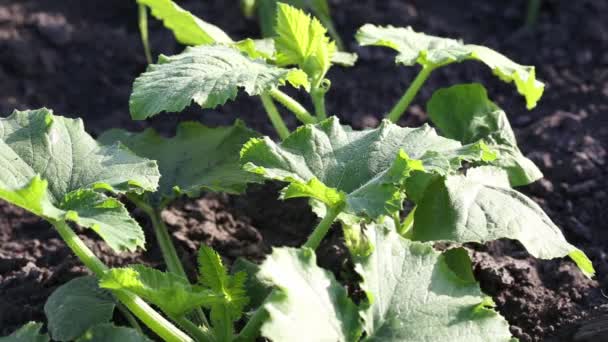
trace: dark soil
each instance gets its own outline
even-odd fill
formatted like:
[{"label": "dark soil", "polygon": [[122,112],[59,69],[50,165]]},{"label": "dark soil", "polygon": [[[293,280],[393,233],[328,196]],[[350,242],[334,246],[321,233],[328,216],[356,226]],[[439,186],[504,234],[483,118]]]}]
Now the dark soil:
[{"label": "dark soil", "polygon": [[[402,124],[417,125],[425,120],[424,103],[435,89],[457,83],[481,81],[489,88],[490,95],[509,113],[523,151],[539,165],[547,178],[523,189],[543,207],[570,240],[592,258],[598,272],[595,280],[588,280],[567,260],[540,261],[530,257],[516,242],[503,241],[472,247],[476,273],[484,290],[493,296],[501,313],[512,323],[512,332],[523,341],[605,341],[607,334],[582,338],[586,323],[606,319],[608,301],[600,291],[608,287],[608,174],[608,0],[544,1],[536,31],[521,29],[527,1],[457,1],[354,1],[332,0],[336,24],[349,48],[361,54],[357,66],[349,70],[337,68],[330,73],[332,88],[329,98],[329,113],[341,115],[343,122],[357,127],[374,126],[415,76],[416,68],[395,67],[392,53],[382,49],[357,47],[352,38],[357,28],[367,22],[404,26],[411,25],[417,30],[490,46],[522,63],[536,65],[538,77],[547,83],[546,93],[536,110],[529,112],[511,86],[496,81],[487,68],[473,62],[441,69],[432,75]],[[181,115],[162,115],[148,122],[134,122],[129,119],[127,106],[132,80],[146,68],[137,29],[135,1],[103,0],[0,0],[0,113],[7,116],[12,110],[47,106],[62,115],[83,117],[89,132],[96,134],[111,127],[138,129],[151,125],[170,133],[178,120],[197,119],[209,125],[229,124],[237,117],[243,118],[248,125],[267,134],[273,134],[258,102],[244,97],[220,109],[203,111],[194,107]],[[163,215],[188,266],[192,270],[196,248],[202,243],[209,243],[230,260],[242,256],[259,261],[272,245],[301,245],[316,220],[304,201],[278,202],[278,185],[255,186],[243,197],[208,194],[199,199],[178,202]],[[10,205],[0,202],[0,336],[31,320],[44,321],[42,306],[55,287],[85,272],[49,225]],[[233,37],[258,36],[257,23],[242,19],[236,2],[185,0],[181,4],[229,31]],[[160,266],[161,259],[152,234],[148,234],[148,251],[117,256],[91,234],[82,237],[104,261],[113,266],[139,262]],[[320,249],[320,263],[340,276],[345,267],[339,232],[335,232]],[[154,51],[170,54],[182,49],[158,23],[152,23],[151,37]],[[145,218],[136,212],[141,223],[148,228]]]}]

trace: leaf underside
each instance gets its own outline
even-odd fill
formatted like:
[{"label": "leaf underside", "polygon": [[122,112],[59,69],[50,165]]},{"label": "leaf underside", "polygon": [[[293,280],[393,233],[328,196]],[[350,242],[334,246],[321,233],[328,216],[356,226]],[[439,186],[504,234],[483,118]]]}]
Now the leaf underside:
[{"label": "leaf underside", "polygon": [[398,51],[396,62],[407,66],[418,64],[428,67],[436,67],[467,60],[477,60],[487,65],[499,79],[505,82],[514,82],[518,92],[525,97],[528,109],[534,108],[541,97],[544,90],[544,84],[535,78],[535,67],[517,64],[498,52],[483,46],[463,43],[457,40],[427,35],[423,33],[416,32],[410,27],[405,28],[389,26],[384,27],[367,24],[360,28],[356,36],[360,44],[364,46],[372,45],[388,47]]},{"label": "leaf underside", "polygon": [[178,126],[176,135],[168,139],[161,136],[153,129],[148,129],[141,133],[131,133],[127,131],[117,129],[106,132],[98,139],[101,143],[108,144],[119,142],[125,145],[140,156],[157,161],[162,176],[159,185],[159,190],[155,193],[150,195],[150,201],[155,205],[162,207],[169,203],[177,197],[184,194],[190,197],[198,197],[203,189],[237,194],[244,191],[248,183],[258,181],[259,177],[241,169],[239,158],[239,152],[245,142],[259,134],[245,127],[243,122],[237,121],[232,127],[224,127],[210,128],[194,122],[183,122]]},{"label": "leaf underside", "polygon": [[464,250],[457,249],[452,252],[442,254],[434,250],[430,244],[409,241],[396,234],[390,220],[386,220],[385,225],[377,224],[368,225],[365,231],[367,236],[375,246],[374,252],[367,256],[353,254],[355,269],[363,279],[361,286],[368,296],[369,305],[362,305],[361,315],[364,321],[364,327],[369,341],[441,341],[510,341],[509,326],[505,319],[484,304],[489,302],[472,276],[470,259]]},{"label": "leaf underside", "polygon": [[510,187],[507,173],[503,170],[487,166],[469,170],[467,175],[455,175],[437,179],[427,188],[423,198],[417,205],[413,229],[413,240],[434,241],[443,240],[461,243],[470,242],[485,242],[502,238],[519,240],[533,256],[544,259],[550,259],[570,255],[586,275],[592,276],[594,271],[590,261],[581,251],[567,242],[560,230],[534,201]]},{"label": "leaf underside", "polygon": [[507,170],[512,187],[526,185],[542,178],[542,173],[533,162],[524,156],[519,149],[515,136],[505,112],[490,100],[484,87],[479,84],[463,84],[437,90],[427,104],[427,112],[431,120],[446,137],[458,140],[465,144],[474,142],[482,139],[493,149],[498,151],[500,158],[493,164]]},{"label": "leaf underside", "polygon": [[16,111],[9,117],[0,119],[0,198],[23,208],[49,221],[71,221],[94,230],[116,251],[133,250],[144,245],[144,234],[137,222],[130,217],[127,211],[119,201],[105,195],[101,191],[116,193],[155,191],[160,177],[156,163],[136,156],[122,145],[100,146],[84,130],[82,121],[53,115],[50,110],[44,108],[38,110]]}]

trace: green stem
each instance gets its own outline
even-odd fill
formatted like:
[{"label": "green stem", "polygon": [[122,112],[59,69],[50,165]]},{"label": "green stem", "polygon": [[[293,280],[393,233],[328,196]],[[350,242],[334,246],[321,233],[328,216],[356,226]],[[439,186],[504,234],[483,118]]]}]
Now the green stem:
[{"label": "green stem", "polygon": [[529,3],[527,11],[526,21],[526,25],[529,27],[533,27],[536,25],[538,18],[542,1],[540,0],[529,0]]},{"label": "green stem", "polygon": [[329,80],[325,79],[324,76],[319,78],[319,79],[313,86],[311,92],[312,101],[315,108],[316,117],[318,121],[323,120],[327,118],[325,100],[325,93],[329,90],[330,84]]},{"label": "green stem", "polygon": [[[157,240],[167,267],[168,271],[184,278],[188,279],[187,275],[169,234],[168,229],[165,224],[160,215],[161,209],[151,209],[153,210],[147,213],[151,219],[155,234]],[[209,326],[208,321],[202,309],[197,308],[194,312],[196,318],[203,326]],[[143,210],[146,211],[145,207],[139,207]]]},{"label": "green stem", "polygon": [[182,317],[172,317],[172,319],[191,335],[193,336],[197,342],[212,342],[214,341],[208,334],[185,317],[181,316]]},{"label": "green stem", "polygon": [[270,95],[266,94],[260,95],[263,106],[272,124],[280,138],[282,140],[286,139],[289,136],[290,132],[277,109]]},{"label": "green stem", "polygon": [[[166,341],[173,342],[191,342],[192,339],[157,312],[139,297],[129,292],[117,290],[111,292],[121,302],[137,317],[148,327]],[[52,222],[59,234],[68,246],[84,265],[88,268],[100,279],[108,269],[93,253],[65,222],[59,221]]]},{"label": "green stem", "polygon": [[292,112],[296,117],[299,120],[303,123],[308,124],[316,123],[316,119],[298,102],[292,98],[290,96],[275,88],[274,88],[267,92],[278,102],[282,104],[286,108]]},{"label": "green stem", "polygon": [[[237,336],[234,341],[237,342],[245,342],[254,341],[259,335],[262,324],[270,317],[268,313],[262,306],[257,309]],[[273,295],[271,293],[269,296]]]},{"label": "green stem", "polygon": [[431,73],[435,68],[431,66],[424,66],[421,70],[404,94],[395,106],[391,110],[387,116],[389,120],[395,123],[398,121],[410,104],[417,94],[419,90]]},{"label": "green stem", "polygon": [[304,247],[310,248],[314,250],[317,249],[324,237],[325,237],[334,221],[342,210],[342,206],[338,206],[336,207],[328,209],[325,216],[313,231],[304,245]]},{"label": "green stem", "polygon": [[416,207],[414,207],[408,214],[402,223],[401,223],[397,226],[396,226],[399,234],[403,237],[409,239],[411,239],[413,231],[414,217],[416,211]]},{"label": "green stem", "polygon": [[121,303],[117,303],[116,307],[131,326],[141,334],[143,334],[141,327],[135,318],[127,308]]},{"label": "green stem", "polygon": [[141,38],[142,43],[144,50],[145,56],[148,64],[152,64],[152,57],[149,43],[148,24],[148,17],[147,10],[145,5],[140,4],[138,8],[139,22],[139,27]]}]

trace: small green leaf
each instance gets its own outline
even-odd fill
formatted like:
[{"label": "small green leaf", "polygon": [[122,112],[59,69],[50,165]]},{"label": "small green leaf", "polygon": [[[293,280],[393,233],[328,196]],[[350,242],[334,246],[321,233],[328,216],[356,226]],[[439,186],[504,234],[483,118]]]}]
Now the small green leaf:
[{"label": "small green leaf", "polygon": [[138,3],[149,7],[153,16],[163,21],[164,25],[173,32],[177,41],[186,45],[202,45],[216,43],[233,43],[232,39],[222,30],[216,26],[208,23],[202,20],[188,11],[183,9],[171,0],[137,0]]},{"label": "small green leaf", "polygon": [[117,193],[152,191],[156,189],[160,177],[156,163],[136,156],[122,145],[100,146],[84,130],[82,121],[55,116],[47,108],[30,111],[15,111],[10,117],[0,119],[0,198],[4,199],[50,221],[72,221],[84,227],[93,228],[115,251],[133,250],[144,245],[144,235],[139,225],[133,220],[120,202],[96,191],[105,191]]},{"label": "small green leaf", "polygon": [[169,138],[162,137],[153,129],[148,129],[141,133],[132,133],[119,129],[107,131],[98,139],[101,143],[108,144],[119,142],[125,145],[140,156],[157,161],[162,176],[160,180],[159,190],[151,196],[150,202],[161,207],[169,203],[177,197],[184,194],[190,197],[197,197],[203,189],[237,194],[244,191],[248,183],[258,181],[258,177],[242,170],[239,159],[239,152],[245,142],[251,138],[257,136],[257,133],[247,128],[242,121],[237,121],[232,127],[224,127],[210,128],[194,122],[183,122],[178,125],[176,136]]},{"label": "small green leaf", "polygon": [[233,46],[240,50],[244,52],[250,57],[254,59],[261,58],[267,60],[274,61],[275,49],[274,44],[274,40],[270,38],[260,39],[252,39],[249,38],[236,42]]},{"label": "small green leaf", "polygon": [[9,336],[4,337],[0,337],[0,342],[46,342],[51,341],[47,334],[41,334],[40,331],[43,325],[44,324],[33,322],[29,322],[14,332]]},{"label": "small green leaf", "polygon": [[358,55],[355,53],[351,53],[339,51],[336,51],[333,55],[330,61],[334,64],[340,65],[346,67],[350,67],[354,66],[358,59]]},{"label": "small green leaf", "polygon": [[242,273],[246,273],[245,289],[250,300],[245,307],[245,310],[252,310],[261,306],[264,301],[271,291],[271,288],[259,280],[257,276],[260,268],[258,265],[241,257],[238,257],[232,266],[232,274]]},{"label": "small green leaf", "polygon": [[171,273],[162,272],[158,270],[141,265],[135,265],[125,268],[117,268],[109,270],[102,278],[100,282],[100,287],[113,290],[126,290],[131,292],[158,306],[167,314],[179,317],[201,306],[209,307],[214,304],[221,303],[222,297],[216,295],[213,291],[197,286],[190,284],[187,279]]},{"label": "small green leaf", "polygon": [[442,254],[433,250],[432,245],[408,240],[396,234],[391,220],[385,220],[385,224],[371,224],[366,227],[366,236],[375,246],[374,252],[367,256],[353,253],[355,269],[363,279],[361,286],[368,296],[368,303],[360,308],[368,341],[455,341],[470,342],[501,341],[508,342],[511,338],[507,321],[489,308],[484,307],[484,315],[480,314],[479,306],[487,303],[487,298],[481,291],[478,284],[471,278],[471,261],[463,250],[456,251],[452,250]]},{"label": "small green leaf", "polygon": [[346,204],[345,210],[350,213],[357,214],[363,213],[371,217],[394,213],[401,208],[405,181],[414,172],[424,169],[445,174],[458,170],[462,160],[481,160],[487,151],[477,145],[463,146],[457,141],[440,137],[428,126],[417,128],[402,128],[385,120],[378,128],[364,131],[354,131],[349,127],[340,125],[336,118],[330,118],[318,124],[302,126],[278,145],[269,138],[253,139],[246,144],[241,152],[241,159],[246,170],[262,175],[266,178],[291,183],[283,192],[283,198],[296,197],[310,197],[323,202],[330,207]]},{"label": "small green leaf", "polygon": [[109,322],[112,317],[115,305],[115,300],[107,290],[103,290],[99,288],[97,278],[93,276],[84,276],[72,280],[61,286],[51,294],[44,306],[45,314],[48,320],[48,329],[53,339],[59,341],[71,341],[82,335],[89,329],[98,324]]},{"label": "small green leaf", "polygon": [[252,96],[261,94],[294,78],[290,75],[298,70],[284,69],[268,64],[261,60],[252,59],[238,49],[221,45],[205,45],[196,47],[187,48],[183,53],[173,56],[161,56],[158,63],[149,66],[147,71],[138,77],[135,81],[130,99],[130,109],[132,117],[137,120],[142,120],[162,112],[180,112],[194,101],[203,108],[214,108],[236,98],[239,88],[243,88],[247,94]]},{"label": "small green leaf", "polygon": [[542,178],[542,174],[532,161],[525,157],[518,148],[516,139],[505,112],[490,100],[484,87],[479,84],[464,84],[442,89],[435,92],[427,105],[427,111],[430,118],[446,137],[458,140],[465,144],[484,139],[491,148],[498,151],[500,158],[493,164],[507,170],[509,177],[512,186],[526,185]]},{"label": "small green leaf", "polygon": [[275,248],[261,266],[259,274],[260,279],[276,287],[266,302],[263,307],[269,314],[269,318],[262,326],[262,335],[274,341],[355,341],[359,338],[361,331],[357,309],[355,305],[348,297],[346,290],[336,281],[331,273],[317,266],[315,254],[312,249]]},{"label": "small green leaf", "polygon": [[518,92],[526,98],[528,110],[534,108],[541,97],[544,90],[544,84],[535,78],[535,68],[531,66],[526,66],[515,63],[503,55],[493,50],[479,45],[465,44],[457,40],[432,36],[416,32],[410,27],[405,28],[388,26],[384,27],[367,24],[360,28],[356,36],[360,44],[364,46],[371,45],[389,47],[399,52],[395,62],[411,67],[417,63],[423,66],[434,68],[457,62],[468,60],[477,60],[489,66],[495,75],[505,82],[514,82]]},{"label": "small green leaf", "polygon": [[234,332],[234,323],[242,316],[244,308],[248,304],[248,299],[245,287],[247,276],[245,272],[240,272],[233,275],[228,275],[227,269],[223,265],[220,255],[209,247],[202,245],[198,255],[199,271],[199,282],[224,299],[223,303],[211,305],[211,319],[216,336],[221,341],[232,341]]},{"label": "small green leaf", "polygon": [[485,242],[502,238],[519,240],[533,256],[544,259],[549,259],[571,255],[576,263],[589,275],[593,274],[593,269],[587,257],[575,247],[567,242],[558,228],[535,202],[509,187],[508,176],[504,170],[486,166],[470,170],[467,176],[457,175],[439,178],[428,186],[422,200],[418,203],[415,215],[412,239],[422,241],[435,241],[442,240],[462,243],[469,242]]},{"label": "small green leaf", "polygon": [[90,329],[86,333],[76,340],[76,342],[149,342],[153,341],[132,328],[122,327],[118,327],[108,323],[106,324],[100,324]]},{"label": "small green leaf", "polygon": [[326,35],[327,31],[317,19],[296,8],[283,3],[277,3],[277,23],[275,28],[276,34],[275,40],[276,56],[276,62],[278,66],[297,65],[313,80],[324,76],[331,65],[331,61],[336,49],[335,43],[331,41]]}]

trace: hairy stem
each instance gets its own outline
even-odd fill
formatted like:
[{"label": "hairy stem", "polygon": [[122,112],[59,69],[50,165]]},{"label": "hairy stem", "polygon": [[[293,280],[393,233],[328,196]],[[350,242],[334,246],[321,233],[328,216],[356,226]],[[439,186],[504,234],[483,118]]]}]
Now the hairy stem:
[{"label": "hairy stem", "polygon": [[309,237],[304,246],[310,248],[314,250],[317,249],[321,242],[328,232],[332,225],[335,220],[342,210],[341,206],[329,208],[324,218],[320,222]]},{"label": "hairy stem", "polygon": [[292,98],[290,96],[275,88],[274,88],[267,92],[278,102],[293,113],[300,122],[307,124],[311,124],[316,122],[316,119],[298,102]]},{"label": "hairy stem", "polygon": [[[189,342],[193,341],[192,339],[157,312],[139,297],[130,292],[124,291],[116,290],[112,292],[117,299],[121,302],[137,317],[148,327],[166,341],[173,342]],[[108,269],[93,253],[65,222],[61,221],[54,221],[52,223],[62,238],[68,246],[84,265],[92,271],[100,279]]]},{"label": "hairy stem", "polygon": [[135,318],[131,313],[123,304],[119,302],[116,306],[123,316],[131,326],[141,334],[143,334],[141,327]]},{"label": "hairy stem", "polygon": [[269,315],[267,311],[261,305],[254,313],[243,328],[235,339],[236,342],[246,342],[253,341],[259,336],[261,327],[264,322],[268,319]]},{"label": "hairy stem", "polygon": [[148,24],[148,17],[147,10],[145,5],[140,4],[138,7],[139,23],[139,27],[142,44],[144,48],[144,52],[147,61],[149,65],[153,62],[149,43]]},{"label": "hairy stem", "polygon": [[264,108],[272,124],[275,129],[281,140],[283,140],[288,137],[290,133],[288,128],[283,120],[274,103],[270,95],[266,94],[262,94],[260,97]]},{"label": "hairy stem", "polygon": [[172,317],[173,320],[178,324],[186,331],[195,338],[195,341],[200,342],[213,342],[214,340],[203,330],[197,326],[185,317],[181,316],[182,317]]},{"label": "hairy stem", "polygon": [[389,120],[395,123],[399,120],[417,94],[421,87],[434,69],[434,67],[428,66],[424,66],[421,70],[404,94],[395,106],[391,110],[387,116]]},{"label": "hairy stem", "polygon": [[325,100],[325,93],[329,90],[330,84],[329,80],[324,79],[324,76],[319,78],[319,79],[313,86],[311,92],[312,101],[315,108],[315,112],[317,120],[319,121],[323,120],[327,118]]}]

